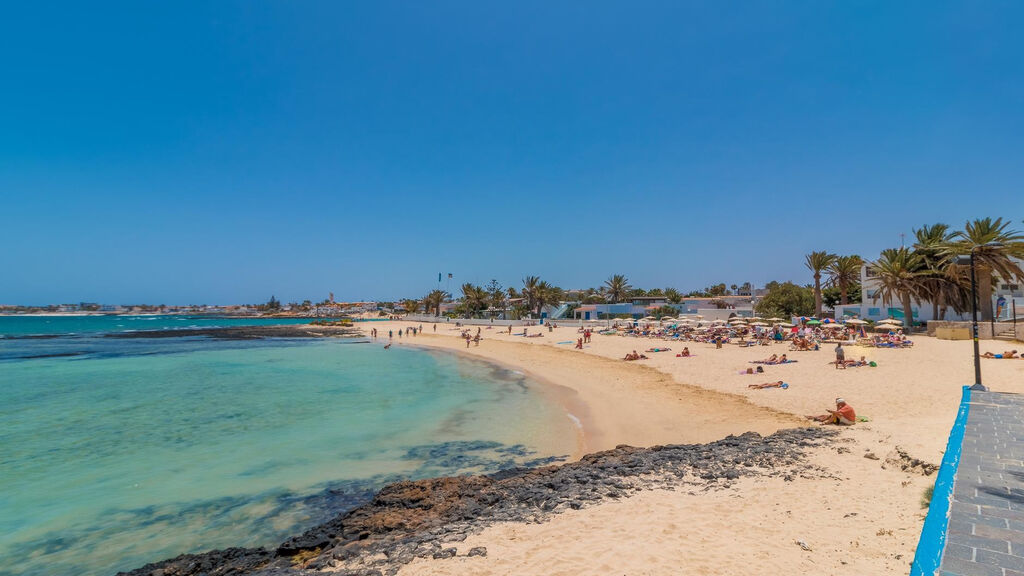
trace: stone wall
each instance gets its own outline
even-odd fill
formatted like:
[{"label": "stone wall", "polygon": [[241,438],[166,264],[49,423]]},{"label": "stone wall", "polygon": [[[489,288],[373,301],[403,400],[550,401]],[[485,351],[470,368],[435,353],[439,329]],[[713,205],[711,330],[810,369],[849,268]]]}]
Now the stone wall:
[{"label": "stone wall", "polygon": [[[996,334],[1014,328],[1013,322],[1000,322],[992,323],[979,321],[978,326],[978,330],[979,339],[993,339],[993,326]],[[927,323],[927,334],[934,337],[938,328],[962,328],[971,329],[971,322],[951,321],[931,321]],[[1016,327],[1015,338],[1020,341],[1024,341],[1024,322],[1017,322]]]}]

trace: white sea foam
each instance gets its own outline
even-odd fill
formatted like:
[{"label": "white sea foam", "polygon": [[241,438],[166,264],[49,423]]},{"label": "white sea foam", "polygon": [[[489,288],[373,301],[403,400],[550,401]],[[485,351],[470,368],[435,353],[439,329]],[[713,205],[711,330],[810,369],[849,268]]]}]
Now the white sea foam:
[{"label": "white sea foam", "polygon": [[581,429],[583,428],[581,420],[570,412],[566,412],[567,417],[573,422],[576,427],[576,428]]}]

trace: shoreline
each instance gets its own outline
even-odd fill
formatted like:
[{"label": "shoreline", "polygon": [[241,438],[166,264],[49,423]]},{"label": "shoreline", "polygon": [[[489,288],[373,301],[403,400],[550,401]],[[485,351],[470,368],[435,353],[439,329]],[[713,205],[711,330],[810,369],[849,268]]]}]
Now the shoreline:
[{"label": "shoreline", "polygon": [[562,409],[564,415],[573,423],[573,427],[576,432],[575,451],[569,455],[569,461],[577,461],[588,452],[587,430],[590,417],[587,406],[580,399],[577,391],[567,386],[555,382],[535,372],[520,366],[461,352],[447,347],[416,343],[406,343],[403,347],[413,348],[429,352],[437,352],[465,357],[475,361],[488,363],[517,374],[522,374],[530,381],[539,385],[537,391],[547,402],[552,402]]},{"label": "shoreline", "polygon": [[[754,436],[722,437],[758,426],[782,427],[807,425],[798,415],[815,411],[837,394],[851,398],[872,420],[843,430],[812,427],[814,433],[836,434],[827,443],[807,447],[803,456],[810,467],[798,475],[742,477],[712,492],[648,483],[642,474],[635,479],[644,490],[569,508],[564,515],[474,516],[481,524],[431,524],[429,547],[407,549],[397,565],[384,550],[340,554],[334,543],[294,540],[275,551],[264,550],[258,564],[243,569],[241,573],[289,574],[301,569],[330,572],[353,569],[357,575],[379,569],[410,576],[450,574],[669,572],[681,565],[701,566],[694,574],[726,574],[762,565],[770,573],[803,573],[851,570],[875,574],[905,574],[923,518],[919,503],[923,489],[932,484],[930,460],[936,460],[935,436],[949,430],[943,412],[945,388],[959,390],[959,377],[969,375],[970,366],[959,359],[962,343],[923,338],[913,350],[869,350],[880,367],[836,371],[827,365],[829,351],[798,353],[799,365],[770,367],[763,377],[744,376],[735,370],[773,350],[691,344],[696,360],[656,354],[642,364],[620,361],[622,353],[659,343],[613,336],[599,337],[582,352],[559,347],[559,342],[575,338],[575,329],[559,328],[544,338],[526,340],[491,331],[479,345],[465,349],[456,327],[432,334],[429,327],[421,336],[393,340],[396,345],[456,351],[522,372],[540,384],[567,387],[588,410],[583,426],[588,450],[604,450],[565,464],[518,472],[532,477],[623,453],[656,454],[666,445],[687,444],[717,462],[730,442],[752,443]],[[462,486],[459,479],[435,479],[405,487],[415,489],[413,500],[387,500],[401,510],[419,509],[428,502],[448,502],[451,486]],[[1007,391],[1023,391],[1016,364],[992,362],[990,382]],[[794,384],[786,391],[746,389],[752,381],[783,378]],[[397,322],[380,326],[385,331],[421,324]],[[644,558],[634,558],[637,547],[657,552]],[[349,514],[336,519],[335,528],[344,529]],[[648,449],[614,447],[621,444],[656,447]],[[746,500],[757,505],[736,507],[733,503]],[[217,562],[235,562],[220,552]],[[232,552],[251,559],[252,550]],[[487,484],[496,478],[470,477]],[[377,498],[394,494],[389,486]],[[366,539],[381,535],[369,530]]]}]

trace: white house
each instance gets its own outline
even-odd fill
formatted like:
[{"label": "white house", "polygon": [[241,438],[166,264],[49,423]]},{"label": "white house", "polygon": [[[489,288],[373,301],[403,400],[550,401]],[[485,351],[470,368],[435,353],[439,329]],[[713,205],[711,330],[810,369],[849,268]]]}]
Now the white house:
[{"label": "white house", "polygon": [[[879,294],[879,282],[867,264],[861,267],[862,302],[853,304],[835,306],[835,319],[855,317],[868,320],[879,320],[889,318],[903,319],[904,313],[901,303],[884,301]],[[1020,284],[997,278],[993,285],[993,293],[991,305],[997,319],[1010,319],[1015,309],[1018,316],[1024,315],[1024,288]],[[912,306],[913,320],[926,322],[937,319],[932,317],[933,307],[930,301],[913,301]],[[944,320],[963,321],[971,320],[971,310],[959,315],[949,308],[946,313]]]}]

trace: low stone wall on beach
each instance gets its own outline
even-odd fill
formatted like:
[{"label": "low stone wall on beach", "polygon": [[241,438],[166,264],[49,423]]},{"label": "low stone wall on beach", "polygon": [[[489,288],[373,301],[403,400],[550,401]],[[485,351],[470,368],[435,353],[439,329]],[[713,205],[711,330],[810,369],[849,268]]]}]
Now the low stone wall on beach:
[{"label": "low stone wall on beach", "polygon": [[[1024,322],[1012,323],[1014,322],[996,322],[994,323],[979,321],[978,326],[978,337],[982,340],[989,340],[994,339],[994,335],[998,335],[1008,333],[1013,334],[1015,339],[1019,341],[1024,341]],[[929,321],[927,324],[927,335],[936,336],[938,329],[967,329],[969,334],[972,327],[972,322],[956,321]]]},{"label": "low stone wall on beach", "polygon": [[329,570],[339,574],[377,576],[396,574],[400,567],[418,557],[441,559],[462,555],[487,555],[484,547],[461,551],[454,544],[496,522],[542,522],[551,515],[651,489],[684,487],[689,490],[710,490],[728,487],[733,481],[746,476],[797,477],[820,477],[829,473],[807,462],[806,452],[813,447],[833,441],[838,431],[818,427],[784,430],[766,437],[751,432],[706,444],[657,446],[650,448],[621,447],[588,455],[576,462],[538,468],[506,470],[492,475],[455,477],[399,482],[385,487],[368,503],[284,542],[274,550],[236,548],[182,556],[143,567],[120,576],[183,576],[243,574],[266,576],[310,574]]}]

